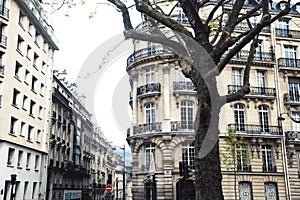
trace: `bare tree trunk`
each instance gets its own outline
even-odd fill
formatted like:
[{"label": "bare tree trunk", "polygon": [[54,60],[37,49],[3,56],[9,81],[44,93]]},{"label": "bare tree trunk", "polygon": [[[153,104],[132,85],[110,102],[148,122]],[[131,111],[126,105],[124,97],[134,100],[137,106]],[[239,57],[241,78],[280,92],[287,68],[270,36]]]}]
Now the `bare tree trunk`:
[{"label": "bare tree trunk", "polygon": [[[219,143],[215,142],[211,151],[207,155],[202,158],[196,155],[195,158],[196,184],[195,182],[196,194],[196,200],[224,200],[221,183],[222,179],[219,156]],[[199,106],[196,119],[196,126],[198,123],[198,127],[196,127],[195,146],[196,152],[200,152],[205,137],[206,136],[211,122],[217,120],[211,120],[212,117],[218,117],[212,115],[212,103],[210,102],[215,100],[211,96],[209,92],[208,87],[203,79],[197,83],[198,95],[198,106]],[[220,108],[213,108],[213,109],[218,109],[220,112]],[[214,126],[218,126],[218,123],[214,124]],[[219,132],[217,127],[214,129]],[[210,86],[210,93],[212,89]]]}]

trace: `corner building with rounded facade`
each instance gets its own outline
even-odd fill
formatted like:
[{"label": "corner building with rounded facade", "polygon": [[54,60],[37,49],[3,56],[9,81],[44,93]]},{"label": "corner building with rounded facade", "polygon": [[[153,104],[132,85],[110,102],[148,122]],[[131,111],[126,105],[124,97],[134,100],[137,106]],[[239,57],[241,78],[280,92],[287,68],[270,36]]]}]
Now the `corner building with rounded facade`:
[{"label": "corner building with rounded facade", "polygon": [[[290,14],[278,20],[269,27],[264,28],[259,36],[259,40],[250,74],[250,93],[238,101],[224,105],[219,116],[220,120],[219,127],[221,133],[219,137],[220,151],[226,154],[225,148],[227,144],[224,139],[229,129],[237,133],[239,137],[243,138],[243,154],[236,158],[235,166],[222,163],[222,186],[225,199],[300,199],[299,187],[300,181],[300,131],[299,126],[289,116],[299,119],[300,93],[298,69],[300,65],[299,58],[300,31],[296,31],[300,24],[300,7],[299,3],[292,6]],[[197,108],[196,92],[191,81],[182,74],[180,63],[177,56],[159,44],[134,40],[134,53],[128,57],[127,66],[132,91],[130,95],[130,103],[132,110],[132,126],[128,131],[127,139],[132,151],[132,191],[133,199],[187,199],[189,194],[193,192],[191,185],[182,186],[181,182],[183,177],[179,169],[179,162],[189,166],[192,171],[194,166],[194,119]],[[236,92],[241,87],[250,45],[246,45],[244,49],[232,58],[218,79],[218,86],[220,94],[224,95]],[[180,8],[176,8],[171,15],[174,19],[188,27],[188,21]],[[144,21],[136,27],[137,32],[145,32],[152,28],[146,17],[142,17]],[[273,2],[271,14],[277,14],[284,6],[284,2]],[[247,22],[241,22],[235,29],[235,34],[247,31]],[[154,170],[150,167],[152,152],[156,168],[155,179],[148,173]],[[257,1],[246,1],[244,12],[256,5]],[[161,8],[170,9],[172,2],[168,2]],[[260,18],[253,18],[251,23],[258,23]],[[157,26],[167,32],[171,32],[162,25]],[[192,174],[188,179],[192,183],[195,178]],[[230,9],[233,4],[229,3],[225,8]],[[211,1],[212,6],[217,1]]]}]

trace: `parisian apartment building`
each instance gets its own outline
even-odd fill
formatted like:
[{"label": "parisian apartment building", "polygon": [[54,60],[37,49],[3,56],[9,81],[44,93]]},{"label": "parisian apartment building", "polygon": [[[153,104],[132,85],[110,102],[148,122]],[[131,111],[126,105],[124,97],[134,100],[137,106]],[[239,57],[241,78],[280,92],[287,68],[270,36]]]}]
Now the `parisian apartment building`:
[{"label": "parisian apartment building", "polygon": [[17,200],[21,199],[32,200],[54,200],[103,199],[105,195],[112,196],[112,194],[106,194],[105,187],[108,183],[115,186],[116,174],[116,150],[105,137],[101,129],[93,124],[91,115],[84,105],[84,100],[76,93],[76,84],[66,82],[66,71],[53,70],[54,53],[58,48],[52,26],[45,20],[49,17],[43,12],[41,0],[4,0],[1,5],[0,20],[1,35],[0,40],[0,153],[2,161],[0,165],[0,200]]},{"label": "parisian apartment building", "polygon": [[0,130],[0,150],[1,160],[0,167],[1,171],[0,176],[0,199],[45,199],[46,193],[48,153],[48,135],[50,115],[50,111],[52,89],[51,85],[54,51],[58,50],[53,34],[53,28],[47,22],[39,1],[33,1],[13,0],[7,1],[3,0],[1,4],[0,18],[1,22],[0,28],[1,32],[0,43]]},{"label": "parisian apartment building", "polygon": [[[226,155],[226,136],[229,130],[233,131],[242,141],[242,153],[238,154],[235,165],[221,162],[222,174],[222,186],[225,199],[300,199],[300,122],[300,70],[299,48],[300,40],[300,3],[292,5],[292,9],[288,15],[279,19],[269,27],[264,28],[260,34],[250,73],[250,93],[238,101],[223,105],[220,115],[220,134],[219,138],[220,152]],[[192,174],[194,166],[194,121],[197,104],[196,92],[192,82],[182,74],[177,56],[159,44],[134,40],[134,53],[127,58],[127,71],[129,75],[132,90],[129,103],[132,109],[132,126],[129,130],[127,139],[132,151],[132,199],[193,199],[194,187],[193,182],[195,178]],[[244,49],[234,56],[219,78],[219,91],[224,95],[236,92],[243,85],[243,75],[251,45],[247,45]],[[188,20],[178,6],[170,15],[179,22],[189,27]],[[286,2],[272,2],[271,13],[275,14],[285,8]],[[145,32],[151,28],[151,23],[144,17],[143,22],[135,28],[140,32]],[[241,33],[250,29],[246,22],[242,23],[235,28],[235,33]],[[149,174],[152,154],[154,158],[156,171],[155,175]],[[172,2],[161,3],[161,8],[171,12]],[[257,1],[246,1],[245,14],[252,6],[257,5]],[[251,24],[259,23],[259,18],[252,17]],[[180,171],[181,166],[188,166],[182,175]],[[230,1],[224,8],[231,9]],[[159,25],[160,29],[165,30],[164,25]],[[216,1],[210,2],[213,6]],[[204,16],[206,11],[201,11]]]}]

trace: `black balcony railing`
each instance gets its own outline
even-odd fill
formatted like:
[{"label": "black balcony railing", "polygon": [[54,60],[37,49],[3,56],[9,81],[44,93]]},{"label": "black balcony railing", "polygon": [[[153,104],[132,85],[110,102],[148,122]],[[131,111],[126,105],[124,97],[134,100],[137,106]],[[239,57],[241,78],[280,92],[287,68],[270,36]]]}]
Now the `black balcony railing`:
[{"label": "black balcony railing", "polygon": [[133,127],[134,134],[142,133],[151,132],[161,132],[162,130],[162,123],[160,122],[155,122],[153,123],[141,124]]},{"label": "black balcony railing", "polygon": [[276,36],[279,37],[291,38],[300,39],[300,31],[287,29],[276,29]]},{"label": "black balcony railing", "polygon": [[300,141],[300,131],[287,131],[286,134],[286,140],[289,141]]},{"label": "black balcony railing", "polygon": [[0,38],[1,39],[0,44],[1,45],[6,47],[7,45],[7,36],[1,35]]},{"label": "black balcony railing", "polygon": [[8,19],[9,17],[9,9],[4,6],[0,4],[0,15],[3,16],[3,17]]},{"label": "black balcony railing", "polygon": [[252,168],[251,169],[251,165],[242,165],[238,164],[237,167],[237,171],[242,172],[251,172]]},{"label": "black balcony railing", "polygon": [[262,167],[262,171],[265,172],[271,172],[276,173],[277,171],[277,170],[276,166],[270,165],[263,165]]},{"label": "black balcony railing", "polygon": [[192,121],[172,121],[170,122],[171,126],[171,131],[181,131],[186,130],[193,131],[194,129],[194,122]]},{"label": "black balcony railing", "polygon": [[150,56],[157,55],[166,54],[166,53],[170,54],[171,52],[167,50],[160,47],[157,47],[153,48],[147,48],[141,49],[136,51],[127,58],[127,65],[128,65],[132,62],[136,61],[136,60]]},{"label": "black balcony railing", "polygon": [[285,93],[284,96],[284,103],[287,104],[300,104],[300,95],[298,94],[293,94]]},{"label": "black balcony railing", "polygon": [[[254,56],[253,60],[256,61],[260,61],[271,62],[275,61],[274,56],[274,54],[270,52],[258,52],[254,54]],[[236,54],[233,58],[236,59],[247,60],[249,55],[249,51],[247,50],[242,50]]]},{"label": "black balcony railing", "polygon": [[[264,96],[272,97],[276,97],[276,90],[275,88],[259,87],[252,87],[251,85],[250,89],[250,93],[246,95]],[[240,89],[241,89],[242,86],[238,85],[228,85],[228,94],[231,94],[236,92]]]},{"label": "black balcony railing", "polygon": [[[247,22],[242,22],[238,24],[235,28],[235,30],[246,31],[250,30],[250,28]],[[270,32],[270,27],[268,26],[266,27],[264,27],[261,31],[261,32],[266,33],[270,33],[271,31]],[[255,27],[257,25],[255,24],[250,24],[253,26],[251,27]]]},{"label": "black balcony railing", "polygon": [[195,87],[193,83],[190,81],[177,81],[173,82],[173,90],[176,91],[195,91]]},{"label": "black balcony railing", "polygon": [[266,125],[262,126],[263,125],[244,124],[229,124],[228,127],[231,130],[235,131],[239,133],[251,134],[264,135],[282,135],[281,130],[279,126],[270,126]]},{"label": "black balcony railing", "polygon": [[286,58],[279,58],[278,61],[278,66],[281,67],[289,67],[296,68],[300,68],[300,59]]},{"label": "black balcony railing", "polygon": [[161,93],[161,87],[160,83],[152,83],[144,85],[143,85],[137,88],[137,97],[149,94],[152,94],[157,95]]}]

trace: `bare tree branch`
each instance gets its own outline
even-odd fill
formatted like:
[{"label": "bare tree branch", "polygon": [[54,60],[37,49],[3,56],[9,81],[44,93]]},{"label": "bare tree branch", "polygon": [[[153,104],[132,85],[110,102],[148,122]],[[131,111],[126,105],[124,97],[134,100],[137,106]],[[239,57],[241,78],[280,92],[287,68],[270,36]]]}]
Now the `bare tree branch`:
[{"label": "bare tree branch", "polygon": [[215,13],[219,8],[222,4],[223,6],[223,4],[225,0],[220,0],[214,7],[210,13],[207,19],[206,20],[205,25],[208,26],[208,25],[211,21],[212,20]]},{"label": "bare tree branch", "polygon": [[188,36],[192,37],[192,33],[187,30],[184,26],[180,24],[176,21],[168,16],[164,15],[161,13],[157,11],[156,11],[150,6],[141,0],[135,0],[136,4],[136,8],[139,12],[143,13],[156,20],[163,24],[169,28],[178,32],[180,32]]},{"label": "bare tree branch", "polygon": [[253,38],[253,41],[251,45],[250,50],[244,72],[243,81],[243,86],[236,92],[235,93],[226,95],[226,101],[227,103],[241,99],[244,95],[250,92],[250,85],[249,81],[250,77],[250,72],[251,66],[253,62],[254,55],[258,40],[258,34],[254,40]]},{"label": "bare tree branch", "polygon": [[126,30],[130,30],[133,29],[133,28],[130,17],[128,10],[128,9],[124,3],[122,1],[118,0],[107,0],[113,4],[118,8],[119,8],[122,14],[123,18],[124,29]]}]

